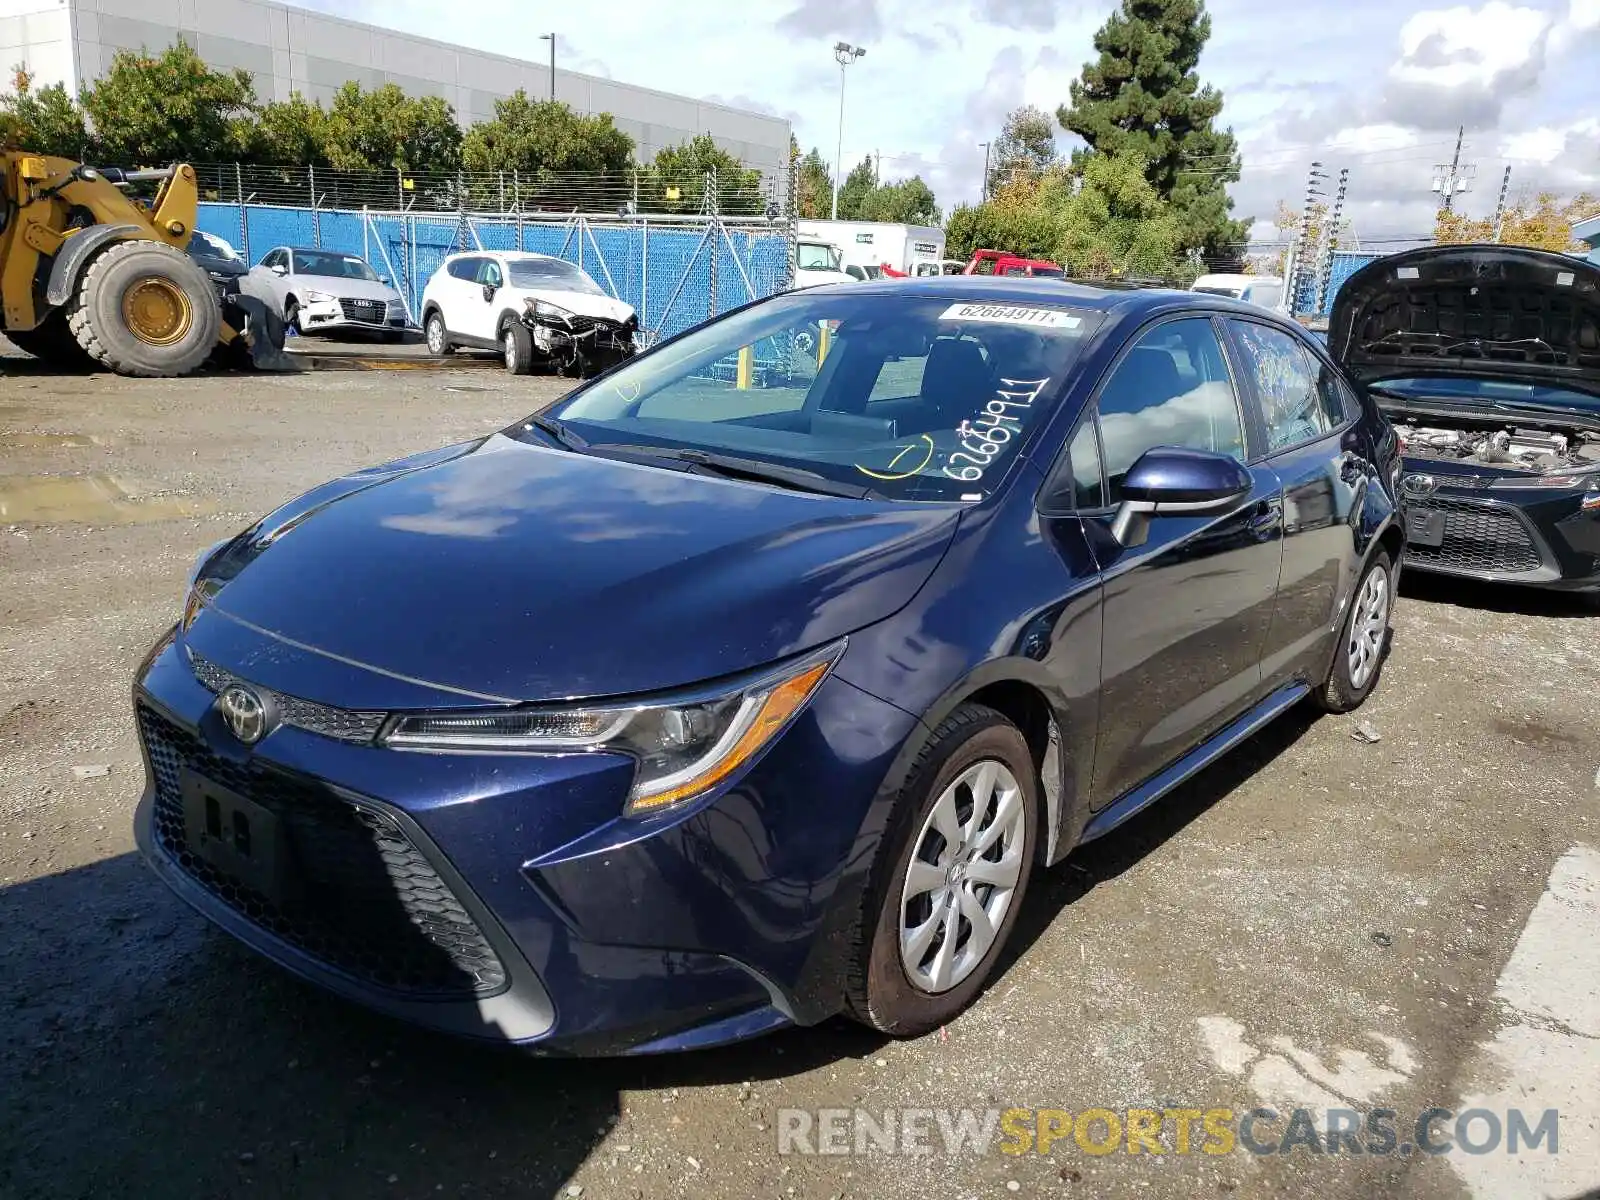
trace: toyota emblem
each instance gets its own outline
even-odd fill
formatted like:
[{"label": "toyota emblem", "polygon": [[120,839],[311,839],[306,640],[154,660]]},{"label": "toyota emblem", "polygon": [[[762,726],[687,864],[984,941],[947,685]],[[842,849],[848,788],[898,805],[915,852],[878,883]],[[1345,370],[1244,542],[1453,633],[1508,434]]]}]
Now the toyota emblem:
[{"label": "toyota emblem", "polygon": [[235,737],[246,745],[253,745],[261,739],[267,731],[268,719],[266,707],[260,697],[248,688],[232,684],[222,692],[217,702],[217,706],[224,720]]},{"label": "toyota emblem", "polygon": [[1405,477],[1402,483],[1402,489],[1408,497],[1422,498],[1432,495],[1438,486],[1437,480],[1432,475],[1418,474],[1413,474]]}]

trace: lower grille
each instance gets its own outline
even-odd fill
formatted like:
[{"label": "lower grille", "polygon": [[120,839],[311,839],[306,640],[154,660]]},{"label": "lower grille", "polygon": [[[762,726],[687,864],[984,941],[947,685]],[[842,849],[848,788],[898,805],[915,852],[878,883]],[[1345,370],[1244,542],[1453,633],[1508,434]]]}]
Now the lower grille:
[{"label": "lower grille", "polygon": [[1409,543],[1406,553],[1408,560],[1421,565],[1461,570],[1519,573],[1535,570],[1544,564],[1538,547],[1525,523],[1515,513],[1469,501],[1438,498],[1425,501],[1408,501],[1408,510],[1444,513],[1444,532],[1441,544],[1437,548]]},{"label": "lower grille", "polygon": [[387,314],[387,304],[382,301],[341,299],[339,303],[345,320],[368,322],[379,324],[383,323]]},{"label": "lower grille", "polygon": [[[419,998],[478,998],[504,989],[506,970],[471,916],[398,824],[381,811],[349,803],[315,782],[259,765],[233,763],[214,754],[195,736],[141,703],[137,719],[155,780],[154,821],[156,838],[183,870],[211,894],[260,927],[360,982]],[[283,895],[271,899],[248,881],[199,855],[186,824],[182,779],[186,769],[266,810],[281,825]]]}]

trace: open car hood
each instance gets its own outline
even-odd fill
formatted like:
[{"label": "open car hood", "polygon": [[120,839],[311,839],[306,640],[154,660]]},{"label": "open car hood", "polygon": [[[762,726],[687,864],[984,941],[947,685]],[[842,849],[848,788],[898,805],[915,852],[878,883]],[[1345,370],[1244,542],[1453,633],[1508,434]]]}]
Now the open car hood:
[{"label": "open car hood", "polygon": [[1498,245],[1428,247],[1382,258],[1354,273],[1337,293],[1326,339],[1331,353],[1356,377],[1368,383],[1411,377],[1485,378],[1567,388],[1600,396],[1600,267],[1573,256]]}]

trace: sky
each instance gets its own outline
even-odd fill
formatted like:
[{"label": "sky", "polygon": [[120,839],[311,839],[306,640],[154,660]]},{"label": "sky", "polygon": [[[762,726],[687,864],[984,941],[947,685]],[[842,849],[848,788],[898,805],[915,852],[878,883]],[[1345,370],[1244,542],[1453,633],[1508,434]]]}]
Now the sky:
[{"label": "sky", "polygon": [[[1508,164],[1511,196],[1600,190],[1600,0],[1534,0],[1434,8],[1412,0],[1208,0],[1213,33],[1199,64],[1200,79],[1224,93],[1221,122],[1239,138],[1245,173],[1232,188],[1236,216],[1254,217],[1256,238],[1274,237],[1271,219],[1280,199],[1300,206],[1310,163],[1320,160],[1334,192],[1341,168],[1350,170],[1345,211],[1358,238],[1374,241],[1428,234],[1432,227],[1434,166],[1451,160],[1459,126],[1467,129],[1462,159],[1476,175],[1455,206],[1470,215],[1492,214]],[[1109,0],[679,0],[607,0],[602,20],[582,21],[583,8],[504,0],[442,6],[435,0],[298,0],[306,7],[498,53],[545,62],[544,31],[558,33],[558,66],[782,116],[791,121],[802,147],[835,158],[842,77],[831,48],[841,38],[868,51],[845,72],[843,158],[847,167],[877,152],[885,180],[921,174],[945,208],[978,199],[985,151],[1009,111],[1029,103],[1053,114],[1093,50],[1092,35],[1114,9]],[[1065,152],[1077,141],[1062,129],[1056,143]]]}]

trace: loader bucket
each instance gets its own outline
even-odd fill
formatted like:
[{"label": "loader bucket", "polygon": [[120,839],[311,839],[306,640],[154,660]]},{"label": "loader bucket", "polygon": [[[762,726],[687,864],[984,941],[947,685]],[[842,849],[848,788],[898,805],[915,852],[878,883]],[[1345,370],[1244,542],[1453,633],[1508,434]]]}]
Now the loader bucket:
[{"label": "loader bucket", "polygon": [[294,372],[308,369],[285,352],[286,331],[281,317],[260,299],[250,295],[238,294],[229,297],[224,306],[223,316],[227,325],[240,334],[225,351],[236,364],[256,370],[278,372]]}]

